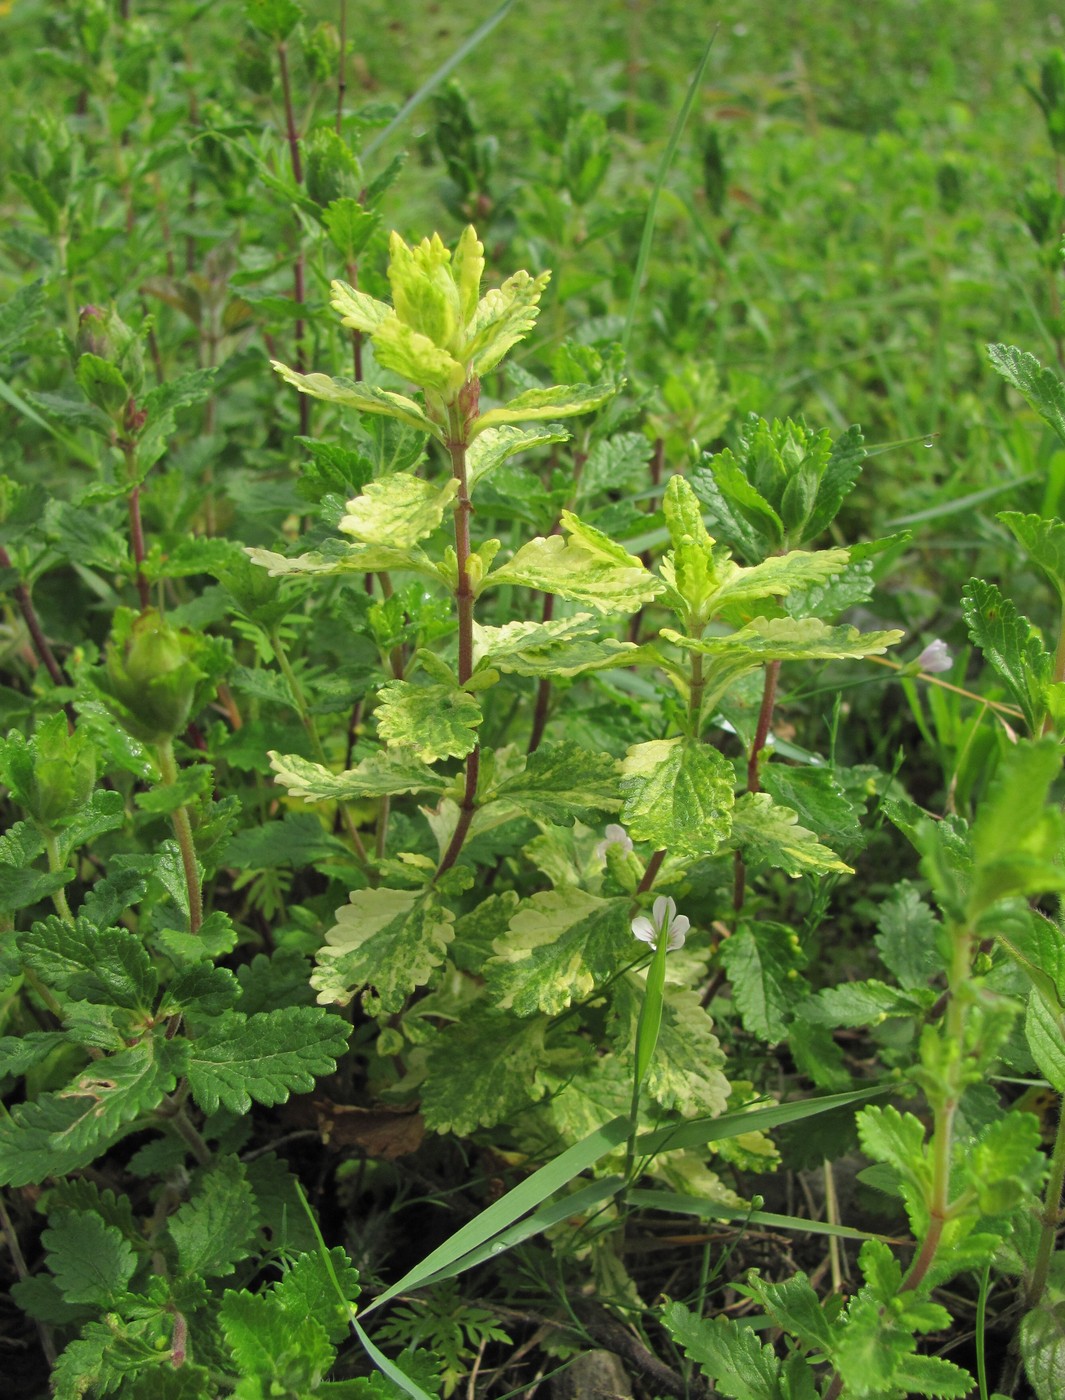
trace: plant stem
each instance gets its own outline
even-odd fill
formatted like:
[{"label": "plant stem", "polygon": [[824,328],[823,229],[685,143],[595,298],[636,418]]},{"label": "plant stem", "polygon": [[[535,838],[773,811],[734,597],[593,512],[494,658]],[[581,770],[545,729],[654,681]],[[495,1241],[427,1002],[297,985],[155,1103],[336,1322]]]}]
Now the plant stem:
[{"label": "plant stem", "polygon": [[177,1102],[172,1098],[165,1101],[163,1111],[160,1116],[167,1118],[173,1125],[178,1134],[187,1144],[200,1165],[208,1165],[212,1159],[212,1154],[204,1139],[189,1118],[183,1104]]},{"label": "plant stem", "polygon": [[[289,686],[295,707],[312,747],[316,760],[326,767],[330,766],[313,717],[308,706],[301,686],[289,658],[278,629],[274,627],[268,635],[282,672]],[[367,852],[355,824],[354,819],[347,804],[339,801],[338,806],[346,829],[356,855],[364,866],[368,863]]]},{"label": "plant stem", "polygon": [[[196,934],[202,926],[202,890],[190,819],[186,807],[182,805],[175,809],[171,815],[172,823],[181,854],[189,901],[189,925],[191,933]],[[174,755],[172,739],[160,741],[156,749],[163,781],[166,786],[173,786],[178,780],[178,766]]]},{"label": "plant stem", "polygon": [[[472,508],[469,496],[466,463],[466,424],[463,409],[456,403],[449,408],[449,450],[453,474],[458,484],[454,509],[454,524],[457,577],[455,596],[458,616],[458,684],[463,687],[469,680],[473,670],[473,628],[474,596],[468,569],[470,553],[470,519]],[[465,784],[456,828],[434,876],[436,880],[454,864],[466,840],[475,811],[480,749],[478,744],[467,757]],[[474,380],[472,392],[474,417],[477,387]]]},{"label": "plant stem", "polygon": [[[30,1277],[29,1271],[15,1229],[2,1200],[0,1200],[0,1227],[19,1280],[23,1281]],[[46,1324],[38,1320],[36,1324],[42,1350],[49,1365],[54,1367],[58,1354],[56,1350],[51,1330]]]},{"label": "plant stem", "polygon": [[[42,628],[26,584],[20,580],[14,586],[13,591],[17,605],[29,632],[34,650],[55,685],[61,687],[69,686],[69,682],[50,647]],[[0,543],[0,567],[13,569],[14,565],[5,547]],[[69,721],[73,724],[74,712],[68,704],[66,708]]]},{"label": "plant stem", "polygon": [[1044,1208],[1040,1219],[1041,1231],[1033,1269],[1025,1289],[1025,1298],[1029,1310],[1038,1305],[1044,1290],[1056,1243],[1057,1232],[1061,1223],[1061,1201],[1065,1177],[1065,1110],[1059,1096],[1059,1119],[1044,1198]]},{"label": "plant stem", "polygon": [[[57,873],[63,869],[64,865],[60,856],[57,836],[53,833],[47,833],[43,837],[50,873]],[[67,923],[73,923],[73,917],[66,896],[64,888],[60,887],[52,894],[52,899],[59,917]]]},{"label": "plant stem", "polygon": [[[286,43],[278,42],[277,49],[284,101],[286,132],[293,178],[298,185],[303,185],[303,175],[299,138],[296,126],[288,64]],[[297,251],[293,269],[294,281],[294,296],[298,307],[302,309],[305,299],[304,276],[304,256],[300,228],[297,222]],[[294,329],[296,369],[300,372],[304,371],[303,347],[304,323],[301,315],[296,321]],[[308,395],[299,394],[300,431],[302,435],[308,435],[310,422]]]},{"label": "plant stem", "polygon": [[140,485],[136,485],[132,489],[128,498],[128,505],[130,524],[131,545],[136,569],[136,582],[141,610],[147,611],[151,603],[149,586],[142,569],[146,555],[145,542],[140,507]]},{"label": "plant stem", "polygon": [[[777,684],[781,661],[767,662],[762,702],[748,760],[747,773],[747,793],[756,793],[760,791],[759,769],[759,757],[767,741],[772,721]],[[745,901],[746,869],[741,853],[736,851],[734,858],[733,910],[738,913],[742,910]]]},{"label": "plant stem", "polygon": [[339,0],[339,51],[337,85],[337,104],[335,126],[336,134],[341,135],[343,108],[346,90],[347,8],[346,0]]},{"label": "plant stem", "polygon": [[642,894],[651,889],[666,855],[666,849],[661,849],[653,853],[647,865],[643,876],[636,890],[637,895]]}]

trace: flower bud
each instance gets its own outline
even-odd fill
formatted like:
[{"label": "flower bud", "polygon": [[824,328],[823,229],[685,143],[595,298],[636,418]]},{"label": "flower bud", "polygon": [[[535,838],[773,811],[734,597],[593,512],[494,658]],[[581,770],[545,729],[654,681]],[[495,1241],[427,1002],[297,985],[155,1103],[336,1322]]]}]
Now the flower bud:
[{"label": "flower bud", "polygon": [[127,608],[117,610],[113,635],[106,648],[104,676],[97,681],[112,712],[127,731],[140,741],[154,745],[171,739],[185,730],[192,713],[206,700],[221,672],[222,657],[217,643],[212,639],[169,624],[153,609],[137,615]]}]

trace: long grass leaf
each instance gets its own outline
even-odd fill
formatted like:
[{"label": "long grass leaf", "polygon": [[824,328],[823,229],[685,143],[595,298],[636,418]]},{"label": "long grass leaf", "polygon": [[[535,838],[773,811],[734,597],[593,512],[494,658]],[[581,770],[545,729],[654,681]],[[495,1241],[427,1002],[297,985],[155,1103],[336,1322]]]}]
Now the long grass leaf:
[{"label": "long grass leaf", "polygon": [[629,1117],[617,1117],[565,1151],[506,1194],[458,1231],[363,1310],[363,1315],[400,1293],[414,1289],[487,1241],[493,1239],[601,1158],[625,1142],[629,1135]]},{"label": "long grass leaf", "polygon": [[371,157],[407,118],[496,27],[518,0],[505,0],[415,92],[402,107],[393,119],[362,148],[360,155],[364,161]]}]

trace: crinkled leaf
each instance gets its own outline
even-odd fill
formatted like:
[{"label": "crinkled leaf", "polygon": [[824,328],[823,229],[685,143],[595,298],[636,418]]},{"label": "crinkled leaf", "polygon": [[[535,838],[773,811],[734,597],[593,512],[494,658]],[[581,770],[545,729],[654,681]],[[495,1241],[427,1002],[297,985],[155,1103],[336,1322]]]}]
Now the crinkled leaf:
[{"label": "crinkled leaf", "polygon": [[534,278],[527,271],[520,271],[507,278],[499,288],[490,290],[481,298],[465,331],[464,356],[472,361],[475,374],[482,375],[496,366],[514,344],[522,340],[535,323],[539,308],[538,303],[550,278],[550,272],[545,272]]},{"label": "crinkled leaf", "polygon": [[924,988],[942,967],[937,948],[938,922],[929,906],[921,897],[916,887],[908,882],[901,882],[890,891],[878,910],[876,919],[878,930],[874,940],[882,962],[894,975],[902,987],[908,989]]},{"label": "crinkled leaf", "polygon": [[[423,1088],[421,1106],[428,1129],[465,1135],[479,1128],[510,1122],[529,1105],[542,1099],[548,1086],[539,1074],[545,1058],[544,1038],[548,1023],[545,1016],[522,1020],[492,1009],[478,1009],[435,1036],[429,1050],[429,1075]],[[484,1054],[486,1046],[491,1046],[491,1054]]]},{"label": "crinkled leaf", "polygon": [[597,636],[599,626],[591,614],[579,613],[572,617],[545,622],[515,621],[499,627],[482,627],[474,624],[474,654],[476,666],[527,676],[572,676],[588,670],[608,669],[635,664],[644,655],[635,644]]},{"label": "crinkled leaf", "polygon": [[795,1006],[807,990],[807,983],[798,975],[807,962],[796,934],[780,924],[760,923],[742,928],[721,944],[719,955],[732,986],[733,998],[745,1029],[767,1044],[776,1044],[786,1037]]},{"label": "crinkled leaf", "polygon": [[90,1211],[69,1210],[59,1213],[40,1239],[48,1255],[49,1266],[64,1299],[69,1303],[94,1304],[102,1308],[110,1307],[124,1292],[137,1267],[137,1256],[132,1246],[120,1230]]},{"label": "crinkled leaf", "polygon": [[720,1317],[700,1318],[679,1303],[669,1303],[663,1311],[662,1321],[673,1340],[689,1358],[697,1364],[719,1393],[733,1400],[786,1400],[779,1382],[780,1363],[771,1344],[762,1345],[756,1333],[749,1327]]},{"label": "crinkled leaf", "polygon": [[407,792],[442,792],[448,781],[423,763],[411,750],[397,746],[372,754],[353,769],[343,774],[334,774],[322,765],[292,754],[283,755],[271,750],[269,755],[276,782],[295,797],[301,797],[310,802],[329,800],[347,801]]},{"label": "crinkled leaf", "polygon": [[874,1026],[891,1017],[922,1018],[936,1001],[937,994],[932,988],[922,987],[906,991],[874,979],[843,983],[823,989],[803,1008],[803,1018],[811,1023],[834,1027]]},{"label": "crinkled leaf", "polygon": [[1019,1333],[1020,1349],[1026,1374],[1038,1400],[1058,1400],[1065,1391],[1065,1304],[1046,1298],[1040,1305],[1025,1315],[1021,1321]]},{"label": "crinkled leaf", "polygon": [[630,926],[630,908],[627,899],[604,900],[572,888],[564,890],[538,893],[524,903],[512,917],[507,934],[495,941],[495,955],[485,967],[489,996],[500,1008],[513,1010],[518,1016],[530,1016],[538,1010],[553,1016],[589,994],[634,956],[635,948]]},{"label": "crinkled leaf", "polygon": [[1055,589],[1061,602],[1065,605],[1065,521],[1046,519],[1038,515],[1013,512],[1000,512],[997,518],[1007,525],[1032,560],[1045,574]]},{"label": "crinkled leaf", "polygon": [[292,370],[278,362],[272,361],[273,368],[287,382],[302,392],[323,400],[364,413],[378,414],[393,418],[443,441],[443,434],[415,401],[405,396],[346,378],[334,378],[320,373],[302,374]]},{"label": "crinkled leaf", "polygon": [[317,1389],[322,1376],[333,1363],[335,1353],[324,1326],[312,1317],[299,1317],[270,1295],[253,1295],[245,1291],[226,1290],[217,1316],[223,1333],[241,1374],[248,1382],[254,1377],[259,1381],[257,1386],[244,1385],[242,1389],[249,1398],[274,1394],[304,1396]]},{"label": "crinkled leaf", "polygon": [[158,986],[158,977],[142,940],[124,928],[98,929],[81,917],[71,925],[54,916],[37,923],[18,939],[19,952],[25,963],[39,973],[47,984],[80,1000],[138,1010],[151,1010]]},{"label": "crinkled leaf", "polygon": [[343,1247],[335,1247],[327,1251],[327,1258],[317,1251],[300,1254],[270,1290],[270,1298],[296,1317],[313,1317],[324,1326],[331,1342],[336,1346],[347,1337],[352,1309],[341,1302],[337,1295],[338,1284],[342,1297],[352,1303],[360,1295],[359,1276]]},{"label": "crinkled leaf", "polygon": [[407,996],[428,981],[445,956],[454,933],[452,912],[440,906],[434,893],[380,888],[352,892],[349,904],[337,911],[337,922],[327,935],[327,945],[317,952],[318,965],[311,979],[321,1003],[347,1004],[359,989],[371,985],[386,1012],[400,1011]]},{"label": "crinkled leaf", "polygon": [[993,366],[1004,379],[1021,393],[1033,409],[1057,434],[1065,443],[1065,385],[1054,371],[1041,365],[1036,357],[1015,347],[1002,344],[987,345],[989,358]]},{"label": "crinkled leaf", "polygon": [[703,522],[701,507],[688,481],[683,476],[675,475],[669,479],[663,499],[663,509],[672,544],[667,575],[671,572],[673,585],[684,606],[683,611],[695,618],[704,621],[709,617],[709,603],[718,588],[718,567],[712,552],[713,542]]},{"label": "crinkled leaf", "polygon": [[523,771],[504,780],[486,794],[485,801],[504,802],[536,820],[570,825],[575,818],[587,818],[590,813],[598,811],[615,812],[620,804],[617,763],[608,753],[587,751],[571,740],[543,744],[527,758]]},{"label": "crinkled leaf", "polygon": [[248,1181],[245,1166],[235,1156],[223,1156],[197,1174],[190,1199],[183,1202],[167,1222],[167,1228],[177,1250],[179,1267],[184,1274],[194,1277],[215,1278],[228,1276],[248,1257],[258,1229],[259,1216],[254,1193]]},{"label": "crinkled leaf", "polygon": [[655,849],[667,849],[675,855],[691,856],[712,854],[729,835],[734,798],[735,775],[731,766],[715,748],[684,738],[651,741],[630,747],[622,763],[622,792],[625,798],[620,821],[634,840],[650,842]]},{"label": "crinkled leaf", "polygon": [[833,1340],[833,1327],[805,1273],[799,1273],[781,1283],[771,1283],[762,1279],[757,1271],[753,1271],[744,1289],[756,1298],[777,1324],[788,1336],[796,1339],[803,1348],[830,1352]]},{"label": "crinkled leaf", "polygon": [[863,1150],[875,1161],[884,1162],[895,1170],[899,1175],[922,1191],[930,1181],[931,1173],[925,1154],[925,1130],[921,1121],[912,1114],[900,1112],[889,1104],[885,1107],[872,1106],[862,1109],[857,1116],[859,1136]]},{"label": "crinkled leaf", "polygon": [[432,339],[399,319],[395,314],[389,314],[373,330],[375,355],[380,365],[416,385],[451,400],[461,389],[466,377],[465,365]]},{"label": "crinkled leaf", "polygon": [[809,874],[852,873],[851,869],[828,847],[821,844],[814,833],[800,825],[797,813],[786,807],[777,805],[768,793],[745,793],[736,801],[732,816],[731,844],[742,851],[747,862],[763,862],[786,873],[794,878]]},{"label": "crinkled leaf", "polygon": [[480,704],[475,696],[464,690],[443,684],[425,685],[395,680],[381,686],[376,717],[379,734],[390,743],[402,746],[427,763],[450,757],[463,758],[477,745],[477,731],[482,719]]},{"label": "crinkled leaf", "polygon": [[345,514],[339,522],[339,529],[365,544],[374,545],[385,540],[390,547],[408,549],[433,533],[440,525],[458,486],[457,480],[451,476],[442,486],[405,472],[397,472],[381,480],[368,483],[363,494],[348,501]]},{"label": "crinkled leaf", "polygon": [[192,1046],[186,1073],[194,1100],[209,1114],[221,1106],[240,1115],[249,1111],[253,1100],[268,1106],[287,1101],[291,1093],[310,1092],[317,1077],[332,1073],[345,1049],[350,1027],[340,1018],[319,1007],[294,1006],[246,1017],[238,1012],[228,1012],[220,1022],[198,1037]]},{"label": "crinkled leaf", "polygon": [[760,771],[761,786],[782,806],[796,811],[802,824],[810,828],[820,840],[851,847],[861,847],[863,836],[857,810],[841,786],[833,769],[827,765],[818,767],[790,765],[783,763],[766,763]]},{"label": "crinkled leaf", "polygon": [[[371,335],[387,317],[393,314],[392,309],[387,303],[378,300],[340,280],[334,280],[331,284],[330,304],[341,317],[342,325]],[[347,200],[335,201],[326,212],[326,222],[331,234],[330,211],[338,204],[348,204]],[[376,222],[375,216],[362,211],[366,217]]]},{"label": "crinkled leaf", "polygon": [[587,604],[602,612],[632,612],[660,592],[662,585],[638,559],[601,532],[580,521],[568,511],[563,511],[561,519],[568,536],[539,537],[522,546],[509,562],[488,575],[484,584],[520,584]]},{"label": "crinkled leaf", "polygon": [[127,1050],[92,1063],[66,1088],[13,1107],[10,1116],[0,1121],[0,1183],[15,1186],[38,1184],[49,1175],[60,1175],[86,1166],[135,1127],[137,1118],[154,1108],[173,1090],[183,1066],[186,1044],[149,1037]]},{"label": "crinkled leaf", "polygon": [[576,500],[581,501],[593,498],[605,492],[621,492],[642,487],[648,483],[651,445],[643,433],[621,432],[595,443],[582,467],[576,489]]},{"label": "crinkled leaf", "polygon": [[617,391],[617,386],[610,384],[570,384],[528,390],[501,407],[489,410],[479,416],[472,426],[471,435],[475,437],[488,429],[499,425],[578,415],[594,410],[609,400]]},{"label": "crinkled leaf", "polygon": [[1030,1051],[1041,1073],[1058,1093],[1065,1093],[1065,1015],[1050,1005],[1045,997],[1036,992],[1029,997],[1026,1011],[1025,1032]]},{"label": "crinkled leaf", "polygon": [[979,579],[971,579],[963,590],[962,608],[970,637],[1006,686],[1011,697],[1023,711],[1029,732],[1034,736],[1041,733],[1052,686],[1052,660],[1037,632],[995,585]]},{"label": "crinkled leaf", "polygon": [[250,547],[245,551],[254,563],[266,569],[271,577],[290,575],[340,575],[351,573],[381,572],[395,569],[412,571],[439,581],[442,576],[439,569],[419,547],[397,547],[387,543],[371,544],[351,544],[336,539],[321,549],[294,556],[286,556],[263,548]]},{"label": "crinkled leaf", "polygon": [[512,456],[533,447],[567,441],[571,435],[569,431],[556,424],[547,424],[543,426],[523,429],[508,425],[485,429],[474,440],[467,451],[467,478],[470,491],[496,468]]}]

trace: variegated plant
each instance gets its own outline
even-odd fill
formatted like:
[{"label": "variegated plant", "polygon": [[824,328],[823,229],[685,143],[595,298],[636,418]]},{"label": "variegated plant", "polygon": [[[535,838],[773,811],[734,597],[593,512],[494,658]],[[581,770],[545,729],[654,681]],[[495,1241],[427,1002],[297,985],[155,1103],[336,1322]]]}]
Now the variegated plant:
[{"label": "variegated plant", "polygon": [[[614,382],[530,388],[501,405],[483,406],[481,380],[533,327],[548,275],[515,274],[481,297],[484,250],[470,227],[451,253],[436,236],[414,247],[391,235],[391,306],[337,282],[331,300],[344,325],[371,340],[378,368],[419,392],[274,367],[299,390],[362,414],[385,414],[419,430],[446,452],[446,468],[423,476],[400,470],[368,483],[338,521],[344,540],[294,557],[252,548],[251,557],[275,575],[302,578],[397,571],[451,594],[457,643],[421,649],[378,687],[374,714],[379,747],[344,774],[294,754],[271,754],[278,783],[306,802],[381,803],[379,834],[391,800],[407,793],[436,804],[425,812],[440,853],[434,862],[418,851],[387,856],[384,839],[319,952],[313,980],[321,1002],[347,1004],[358,992],[381,1025],[379,1052],[403,1062],[430,1127],[463,1132],[518,1118],[539,1100],[548,1139],[572,1140],[583,1132],[595,1106],[645,1096],[656,1114],[720,1114],[730,1093],[712,1023],[693,986],[705,977],[707,950],[657,954],[652,1010],[632,919],[659,877],[678,889],[695,863],[745,850],[793,875],[848,870],[789,807],[753,790],[738,800],[735,766],[705,740],[708,723],[732,685],[770,660],[860,657],[886,649],[901,633],[867,633],[783,610],[781,601],[839,578],[849,564],[847,549],[792,550],[743,566],[708,534],[700,502],[684,476],[670,478],[662,501],[670,546],[657,571],[571,511],[560,512],[560,533],[529,540],[504,555],[499,539],[471,540],[472,499],[493,470],[514,454],[569,438],[558,419],[599,409],[617,389]],[[664,670],[682,699],[674,731],[631,746],[622,762],[561,737],[522,753],[481,749],[484,715],[503,673],[536,681],[635,665]],[[522,897],[512,888],[477,897],[469,843],[520,817],[534,822],[555,853],[541,860],[554,888]],[[503,586],[555,596],[573,610],[538,622],[522,615],[490,627],[477,622],[477,600]],[[818,457],[798,492],[812,512],[832,517],[848,487]],[[613,1054],[591,1045],[574,1010],[607,988]],[[629,616],[648,605],[659,631],[642,645],[601,634],[601,619]],[[596,845],[592,830],[619,812],[629,837]],[[589,833],[583,855],[558,839],[577,822]]]}]

